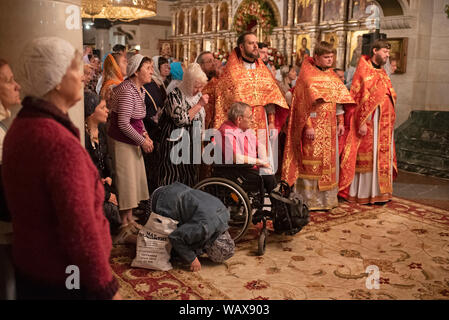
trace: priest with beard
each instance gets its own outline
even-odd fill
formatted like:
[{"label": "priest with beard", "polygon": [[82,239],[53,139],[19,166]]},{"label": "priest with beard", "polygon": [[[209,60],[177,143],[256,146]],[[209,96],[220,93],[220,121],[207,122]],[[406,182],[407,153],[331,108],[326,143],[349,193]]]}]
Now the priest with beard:
[{"label": "priest with beard", "polygon": [[[236,101],[245,103],[250,105],[252,117],[250,127],[258,137],[258,141],[265,146],[264,151],[269,155],[278,150],[271,150],[276,135],[276,131],[271,129],[276,129],[279,131],[286,119],[289,109],[283,94],[277,84],[271,73],[260,58],[257,38],[255,34],[251,32],[245,32],[237,39],[237,46],[231,53],[225,68],[216,85],[214,97],[214,105],[211,111],[210,122],[209,127],[217,129],[227,120],[227,114],[231,105]],[[271,164],[271,170],[276,169],[272,159]],[[270,140],[270,134],[273,134]]]},{"label": "priest with beard", "polygon": [[378,40],[373,44],[370,56],[365,55],[361,57],[354,75],[350,92],[356,103],[356,107],[347,109],[345,115],[345,123],[349,129],[346,133],[341,165],[339,186],[340,190],[339,195],[351,202],[366,204],[385,203],[392,199],[393,185],[392,179],[397,173],[396,158],[393,131],[394,131],[396,95],[389,77],[383,67],[387,63],[391,47],[389,43],[383,40]]},{"label": "priest with beard", "polygon": [[200,66],[203,71],[206,75],[208,79],[208,83],[206,85],[203,90],[203,94],[208,94],[209,98],[209,102],[205,107],[206,114],[205,123],[205,128],[209,128],[209,125],[213,116],[214,105],[215,99],[215,90],[218,82],[217,61],[213,55],[210,51],[205,51],[200,53],[196,59],[196,61]]}]

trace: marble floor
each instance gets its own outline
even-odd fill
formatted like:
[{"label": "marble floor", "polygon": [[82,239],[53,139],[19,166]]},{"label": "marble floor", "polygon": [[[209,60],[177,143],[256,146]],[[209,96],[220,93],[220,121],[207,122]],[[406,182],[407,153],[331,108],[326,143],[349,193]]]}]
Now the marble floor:
[{"label": "marble floor", "polygon": [[449,210],[449,180],[445,179],[432,177],[400,170],[397,178],[394,182],[393,193],[394,196],[414,201],[423,204],[428,205],[447,210]]}]

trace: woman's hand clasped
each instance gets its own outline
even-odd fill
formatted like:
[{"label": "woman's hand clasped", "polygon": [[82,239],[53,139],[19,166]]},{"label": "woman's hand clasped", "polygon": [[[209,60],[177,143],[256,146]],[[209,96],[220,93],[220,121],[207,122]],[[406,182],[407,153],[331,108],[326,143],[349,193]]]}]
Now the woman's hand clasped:
[{"label": "woman's hand clasped", "polygon": [[110,187],[112,184],[112,179],[109,177],[102,179],[102,183],[104,184],[108,184]]},{"label": "woman's hand clasped", "polygon": [[108,201],[113,204],[118,206],[118,203],[116,195],[113,192],[112,194],[111,192],[110,197]]},{"label": "woman's hand clasped", "polygon": [[205,95],[202,95],[199,101],[199,104],[204,107],[206,104],[207,106],[207,104],[209,100],[209,95],[207,94],[203,94]]},{"label": "woman's hand clasped", "polygon": [[153,142],[148,136],[146,136],[144,144],[142,146],[143,151],[146,153],[151,153],[153,150],[154,149]]}]

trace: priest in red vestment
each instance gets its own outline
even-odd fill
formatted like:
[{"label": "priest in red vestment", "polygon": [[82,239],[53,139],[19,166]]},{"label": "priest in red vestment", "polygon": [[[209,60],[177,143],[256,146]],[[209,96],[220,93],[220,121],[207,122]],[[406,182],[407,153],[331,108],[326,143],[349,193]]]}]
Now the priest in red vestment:
[{"label": "priest in red vestment", "polygon": [[[231,105],[235,102],[242,102],[251,106],[252,119],[250,127],[258,137],[258,141],[264,145],[268,156],[271,158],[271,169],[275,171],[276,167],[273,160],[273,155],[278,150],[272,150],[274,140],[269,138],[273,132],[268,132],[269,129],[275,129],[280,130],[288,114],[288,105],[276,81],[271,73],[259,57],[258,44],[257,38],[255,34],[250,32],[245,32],[237,39],[237,46],[230,55],[223,73],[214,85],[214,100],[206,110],[206,119],[210,120],[209,127],[217,129],[227,120],[227,114]],[[267,172],[267,174],[273,174],[273,172]]]},{"label": "priest in red vestment", "polygon": [[303,197],[310,210],[328,210],[338,206],[338,170],[339,166],[338,155],[338,137],[344,133],[343,109],[341,105],[355,103],[346,87],[331,68],[334,61],[334,51],[332,45],[324,41],[316,45],[313,58],[307,58],[303,61],[300,73],[296,83],[288,126],[282,171],[282,179],[292,185],[296,184],[296,189]]},{"label": "priest in red vestment", "polygon": [[371,56],[362,56],[360,60],[352,81],[351,94],[356,103],[356,107],[345,114],[345,121],[349,129],[345,138],[346,143],[341,156],[341,165],[339,185],[339,195],[352,202],[357,202],[362,204],[387,202],[392,199],[393,185],[392,179],[397,173],[396,158],[393,131],[394,131],[396,95],[389,77],[382,67],[388,60],[390,48],[390,43],[379,39],[373,44]]}]

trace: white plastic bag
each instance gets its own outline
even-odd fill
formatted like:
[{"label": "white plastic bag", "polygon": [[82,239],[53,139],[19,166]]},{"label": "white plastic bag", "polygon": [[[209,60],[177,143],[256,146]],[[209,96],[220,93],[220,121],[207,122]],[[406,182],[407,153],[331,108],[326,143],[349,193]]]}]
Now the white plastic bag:
[{"label": "white plastic bag", "polygon": [[137,243],[136,256],[131,265],[132,267],[136,267],[163,271],[167,271],[173,268],[170,262],[171,245],[167,235],[171,234],[177,227],[178,221],[157,214],[152,212],[146,224],[139,232],[137,239]]}]

